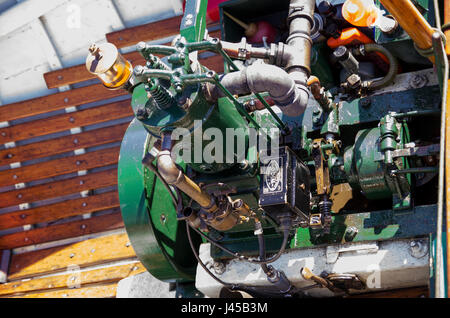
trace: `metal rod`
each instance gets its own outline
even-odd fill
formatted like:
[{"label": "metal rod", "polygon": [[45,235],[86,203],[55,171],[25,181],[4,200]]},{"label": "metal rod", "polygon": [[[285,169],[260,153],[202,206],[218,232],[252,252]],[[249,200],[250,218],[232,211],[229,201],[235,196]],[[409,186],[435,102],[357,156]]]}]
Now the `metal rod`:
[{"label": "metal rod", "polygon": [[439,171],[438,167],[421,167],[419,168],[413,168],[398,170],[393,170],[392,169],[391,174],[403,174],[414,173],[412,174],[421,173],[434,173]]},{"label": "metal rod", "polygon": [[[428,50],[432,48],[432,36],[435,31],[421,14],[419,11],[410,0],[380,0],[381,3],[398,22],[400,25],[408,34],[416,44],[417,48],[424,50]],[[429,58],[434,64],[434,56],[430,55]]]}]

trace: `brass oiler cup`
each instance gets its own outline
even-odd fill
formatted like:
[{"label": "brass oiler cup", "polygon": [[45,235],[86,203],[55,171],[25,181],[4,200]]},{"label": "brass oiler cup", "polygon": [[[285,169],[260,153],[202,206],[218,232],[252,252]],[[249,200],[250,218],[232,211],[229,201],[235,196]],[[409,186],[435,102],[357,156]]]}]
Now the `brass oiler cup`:
[{"label": "brass oiler cup", "polygon": [[86,59],[86,67],[89,72],[97,76],[108,89],[116,89],[123,88],[130,78],[132,74],[132,66],[130,62],[123,58],[116,47],[116,46],[110,43],[104,43],[99,45],[93,44],[89,49],[89,54]]}]

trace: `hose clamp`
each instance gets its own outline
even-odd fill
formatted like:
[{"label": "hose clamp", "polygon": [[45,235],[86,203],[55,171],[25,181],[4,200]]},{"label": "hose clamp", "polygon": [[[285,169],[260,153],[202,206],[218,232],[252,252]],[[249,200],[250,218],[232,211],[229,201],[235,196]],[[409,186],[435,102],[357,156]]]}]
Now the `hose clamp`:
[{"label": "hose clamp", "polygon": [[314,19],[312,15],[304,12],[305,7],[303,6],[292,6],[290,8],[287,20],[288,24],[295,18],[303,18],[307,19],[310,23],[311,28],[313,27],[314,23]]}]

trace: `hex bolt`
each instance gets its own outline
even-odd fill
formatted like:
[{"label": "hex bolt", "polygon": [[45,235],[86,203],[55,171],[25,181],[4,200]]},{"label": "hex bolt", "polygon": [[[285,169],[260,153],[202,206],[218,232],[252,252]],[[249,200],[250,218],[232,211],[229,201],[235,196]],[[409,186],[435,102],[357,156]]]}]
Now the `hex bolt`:
[{"label": "hex bolt", "polygon": [[225,271],[225,265],[221,262],[214,262],[213,267],[214,270],[217,275],[222,275]]},{"label": "hex bolt", "polygon": [[410,83],[413,88],[420,88],[426,85],[428,81],[428,78],[424,75],[416,75],[411,79]]},{"label": "hex bolt", "polygon": [[345,235],[344,237],[347,242],[353,241],[353,240],[359,232],[357,228],[353,226],[349,226],[351,227],[348,227],[345,233]]},{"label": "hex bolt", "polygon": [[419,258],[423,257],[428,254],[428,245],[423,242],[419,240],[414,240],[410,242],[410,246],[409,251],[412,257],[413,256],[415,258]]},{"label": "hex bolt", "polygon": [[144,120],[148,118],[148,115],[146,110],[145,107],[141,107],[143,108],[139,108],[136,112],[136,118],[139,120]]}]

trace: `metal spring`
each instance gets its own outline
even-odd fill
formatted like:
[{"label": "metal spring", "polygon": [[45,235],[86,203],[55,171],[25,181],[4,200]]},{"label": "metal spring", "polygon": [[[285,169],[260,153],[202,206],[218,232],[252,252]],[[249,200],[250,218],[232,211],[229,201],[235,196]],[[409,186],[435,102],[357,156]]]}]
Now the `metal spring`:
[{"label": "metal spring", "polygon": [[319,201],[318,207],[319,205],[319,212],[322,214],[324,226],[324,234],[329,234],[330,232],[331,218],[331,213],[332,201],[328,200],[328,198],[324,198],[324,200],[320,202]]},{"label": "metal spring", "polygon": [[169,107],[174,104],[174,99],[171,93],[165,88],[160,85],[158,81],[152,80],[149,84],[149,89],[148,89],[154,99],[157,103],[160,108],[165,109]]}]

